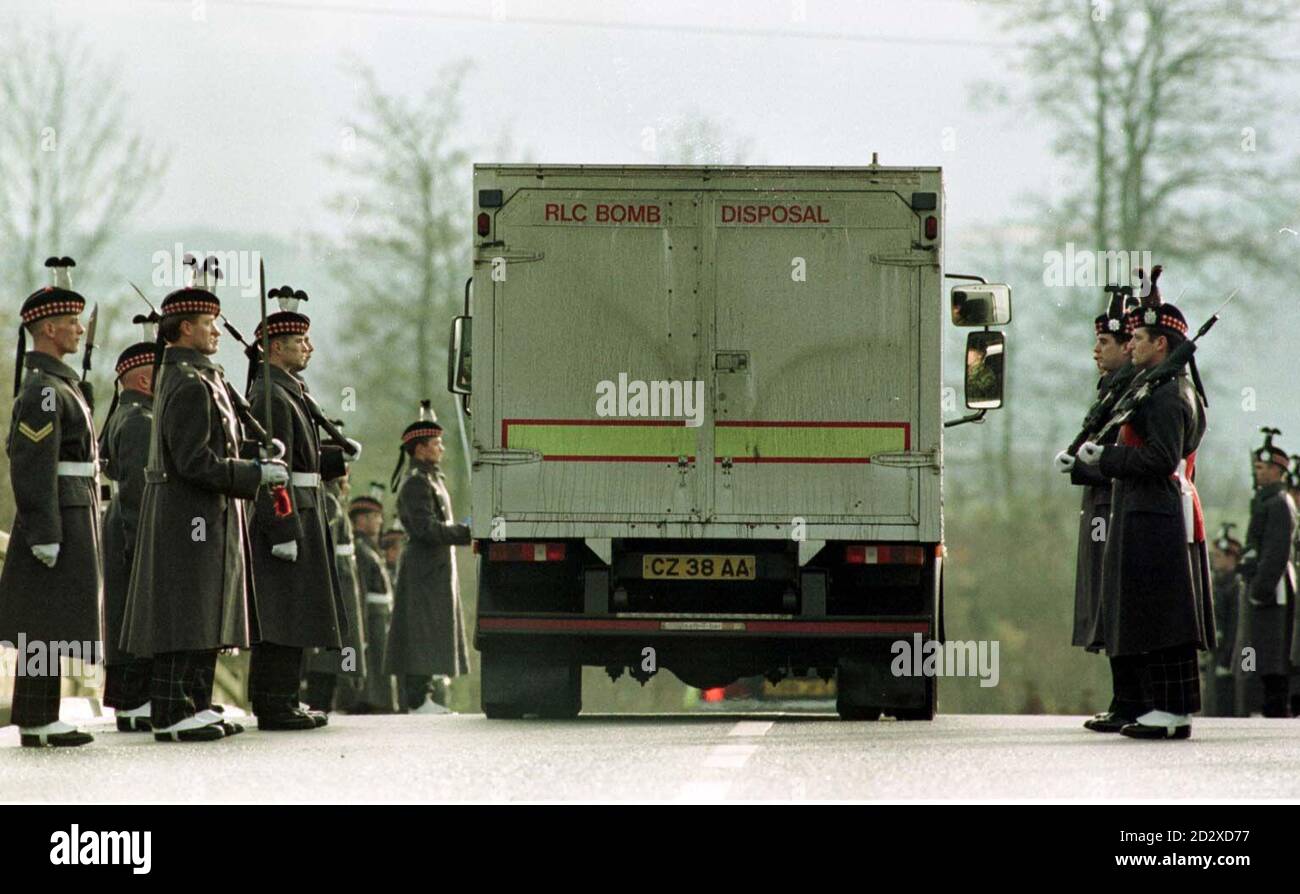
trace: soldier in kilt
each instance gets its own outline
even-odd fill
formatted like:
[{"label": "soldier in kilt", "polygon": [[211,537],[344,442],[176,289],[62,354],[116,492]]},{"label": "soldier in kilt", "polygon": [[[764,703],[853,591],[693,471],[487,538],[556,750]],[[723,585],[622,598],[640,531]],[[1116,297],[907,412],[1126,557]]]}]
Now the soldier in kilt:
[{"label": "soldier in kilt", "polygon": [[1296,573],[1293,563],[1293,543],[1296,527],[1296,509],[1287,490],[1289,459],[1284,451],[1270,443],[1254,453],[1254,473],[1257,488],[1251,503],[1251,514],[1240,572],[1245,583],[1245,595],[1237,638],[1237,655],[1251,655],[1263,690],[1263,713],[1265,717],[1290,717],[1290,680],[1293,626],[1295,621]]},{"label": "soldier in kilt", "polygon": [[346,616],[346,630],[342,652],[317,649],[308,654],[306,662],[305,687],[305,701],[312,710],[328,712],[337,704],[339,709],[349,713],[367,713],[364,703],[367,664],[365,616],[359,582],[357,551],[354,533],[348,515],[343,511],[342,502],[348,491],[347,474],[325,484],[326,519],[332,536],[337,578],[339,582]]},{"label": "soldier in kilt", "polygon": [[158,355],[155,332],[150,340],[135,343],[123,351],[116,361],[117,387],[100,441],[101,461],[107,477],[113,482],[113,495],[104,522],[104,558],[106,645],[104,704],[115,709],[118,730],[151,732],[149,693],[152,659],[135,657],[123,651],[120,645],[146,469],[152,436],[153,414],[152,378]]},{"label": "soldier in kilt", "polygon": [[[286,286],[269,293],[280,300],[282,310],[267,317],[268,362],[258,363],[248,391],[254,417],[270,420],[271,435],[283,444],[291,475],[286,500],[279,502],[266,492],[258,497],[253,512],[252,545],[256,584],[255,598],[258,627],[250,662],[248,695],[260,730],[308,730],[325,726],[328,718],[324,712],[300,709],[298,696],[305,648],[329,649],[338,659],[347,627],[347,612],[335,564],[334,544],[326,516],[327,508],[323,482],[343,476],[347,462],[360,456],[360,445],[349,441],[350,453],[335,445],[322,445],[305,383],[299,377],[313,354],[307,336],[311,319],[297,311],[297,303],[306,296]],[[260,323],[255,336],[260,343],[264,334]]]},{"label": "soldier in kilt", "polygon": [[[1115,482],[1103,564],[1102,595],[1103,636],[1108,655],[1131,661],[1141,676],[1144,693],[1143,713],[1118,731],[1125,736],[1144,739],[1189,738],[1191,731],[1190,715],[1201,708],[1197,651],[1215,648],[1214,619],[1203,520],[1194,484],[1196,451],[1206,429],[1205,403],[1185,370],[1152,391],[1120,429],[1118,444],[1084,443],[1077,457]],[[1151,299],[1139,310],[1130,351],[1132,361],[1139,370],[1155,369],[1186,336],[1187,322],[1175,306],[1162,303],[1153,288]]]},{"label": "soldier in kilt", "polygon": [[[1093,466],[1075,461],[1064,452],[1058,456],[1058,467],[1070,472],[1071,483],[1083,487],[1078,538],[1072,644],[1092,653],[1104,650],[1101,607],[1102,562],[1111,506],[1112,482]],[[1093,354],[1099,375],[1095,400],[1103,400],[1112,389],[1126,387],[1126,369],[1130,364],[1127,346],[1132,334],[1126,322],[1125,294],[1115,291],[1106,313],[1094,319],[1095,340]],[[1134,669],[1132,660],[1110,655],[1109,662],[1112,679],[1112,698],[1106,711],[1085,721],[1085,727],[1100,732],[1114,732],[1134,720],[1143,703],[1140,674]],[[1107,436],[1105,443],[1114,443],[1115,436]]]},{"label": "soldier in kilt", "polygon": [[153,659],[150,687],[151,721],[156,741],[214,741],[243,731],[240,725],[225,720],[211,705],[218,651],[249,646],[251,568],[245,506],[263,486],[275,487],[288,481],[287,469],[276,460],[243,459],[245,444],[237,396],[230,390],[221,367],[213,362],[221,334],[215,323],[221,306],[206,267],[192,285],[172,292],[161,303],[160,339],[165,343],[154,382],[154,419],[121,641],[125,653]]},{"label": "soldier in kilt", "polygon": [[[94,737],[59,719],[61,693],[60,656],[94,663],[101,659],[102,590],[97,448],[92,416],[76,373],[62,359],[75,352],[85,331],[79,319],[86,300],[72,289],[69,258],[46,260],[55,283],[32,294],[22,303],[15,376],[15,398],[6,448],[17,512],[0,578],[0,641],[19,647],[10,721],[19,727],[22,747],[78,746],[90,743]],[[32,350],[26,350],[26,338],[32,338]]]},{"label": "soldier in kilt", "polygon": [[[403,686],[405,710],[433,713],[445,712],[446,683],[432,678],[452,677],[469,672],[468,643],[462,612],[453,546],[470,544],[469,527],[454,522],[451,500],[439,464],[444,452],[441,426],[425,401],[420,419],[406,427],[391,487],[398,493],[398,514],[408,538],[398,570],[394,608],[385,663],[386,672],[395,675]],[[407,458],[412,466],[404,477],[400,473]],[[443,683],[438,694],[442,701],[434,698],[434,683]]]},{"label": "soldier in kilt", "polygon": [[366,703],[368,711],[376,713],[393,713],[399,710],[393,676],[383,672],[394,598],[392,582],[379,546],[379,537],[384,521],[384,505],[382,501],[382,484],[372,487],[371,494],[352,497],[348,511],[354,531],[358,579],[365,606]]},{"label": "soldier in kilt", "polygon": [[1205,655],[1203,670],[1205,696],[1202,714],[1206,716],[1247,716],[1238,698],[1234,669],[1240,665],[1236,639],[1238,633],[1238,619],[1243,608],[1244,586],[1238,569],[1244,547],[1230,532],[1235,525],[1225,524],[1210,549],[1217,643],[1215,650]]}]

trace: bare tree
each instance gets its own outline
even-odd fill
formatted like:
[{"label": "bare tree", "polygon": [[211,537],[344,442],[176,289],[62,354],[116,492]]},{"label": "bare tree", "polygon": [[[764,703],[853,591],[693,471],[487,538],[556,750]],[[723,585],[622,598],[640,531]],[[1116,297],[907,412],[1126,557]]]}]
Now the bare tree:
[{"label": "bare tree", "polygon": [[[127,97],[116,84],[113,65],[99,62],[90,42],[65,31],[51,32],[38,39],[17,29],[0,34],[0,244],[4,249],[4,263],[0,264],[0,287],[7,298],[0,306],[0,330],[11,333],[16,325],[17,299],[45,282],[44,259],[53,253],[75,257],[83,269],[91,267],[128,219],[155,198],[166,166],[166,156],[129,124]],[[8,475],[0,476],[0,519],[11,519],[12,504]],[[0,362],[0,393],[10,393],[12,364]],[[104,344],[115,313],[107,313],[99,331]],[[8,401],[0,411],[0,428],[8,429]]]},{"label": "bare tree", "polygon": [[1276,228],[1262,224],[1275,202],[1286,159],[1260,151],[1280,106],[1265,87],[1273,41],[1293,16],[1294,3],[1280,0],[1004,0],[1005,26],[1028,46],[1016,69],[1028,87],[1019,98],[1054,127],[1054,153],[1081,173],[1075,188],[1058,197],[1056,217],[1069,222],[1066,235],[1091,238],[1093,248],[1152,252],[1160,259],[1190,265],[1224,257],[1272,268],[1278,263],[1271,245]]},{"label": "bare tree", "polygon": [[0,285],[10,296],[43,282],[42,261],[51,253],[73,256],[85,267],[103,251],[125,220],[157,196],[167,164],[165,154],[129,123],[127,98],[115,81],[115,66],[100,61],[91,42],[74,33],[51,31],[39,37],[17,30],[0,37],[0,177],[0,240],[5,246],[8,263],[0,267]]},{"label": "bare tree", "polygon": [[442,376],[448,322],[457,310],[462,283],[468,274],[470,219],[468,209],[470,157],[458,134],[461,85],[467,66],[460,62],[443,68],[433,85],[416,99],[385,93],[371,68],[356,68],[361,97],[359,113],[342,129],[340,149],[327,160],[344,184],[328,201],[328,207],[343,220],[343,236],[327,241],[329,267],[347,293],[346,325],[354,343],[368,347],[356,356],[349,373],[367,416],[390,420],[412,418],[420,399],[428,397],[444,407],[448,401]]},{"label": "bare tree", "polygon": [[734,134],[723,123],[696,110],[690,111],[668,120],[660,130],[661,135],[657,155],[670,164],[697,165],[724,164],[733,165],[745,164],[752,152],[752,139]]}]

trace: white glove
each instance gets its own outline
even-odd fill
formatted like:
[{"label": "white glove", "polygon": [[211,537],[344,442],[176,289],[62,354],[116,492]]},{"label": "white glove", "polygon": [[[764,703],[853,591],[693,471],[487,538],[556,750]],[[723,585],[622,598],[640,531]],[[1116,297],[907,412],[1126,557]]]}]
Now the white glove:
[{"label": "white glove", "polygon": [[298,545],[296,541],[287,542],[273,545],[271,551],[274,558],[295,563],[298,556]]},{"label": "white glove", "polygon": [[1062,450],[1055,456],[1053,461],[1055,469],[1059,472],[1063,473],[1067,473],[1071,471],[1076,461],[1074,456],[1070,455],[1068,451]]},{"label": "white glove", "polygon": [[277,485],[286,484],[289,480],[289,473],[286,466],[282,463],[277,461],[263,461],[261,464],[261,484]]},{"label": "white glove", "polygon": [[358,461],[362,453],[362,446],[360,442],[350,438],[344,439],[351,449],[345,450],[343,456],[345,460],[350,463]]},{"label": "white glove", "polygon": [[1089,465],[1096,465],[1100,460],[1104,450],[1104,447],[1095,443],[1087,440],[1079,449],[1077,455],[1078,460]]},{"label": "white glove", "polygon": [[57,543],[50,544],[33,544],[31,548],[33,555],[48,568],[53,568],[56,564],[60,549],[61,544]]}]

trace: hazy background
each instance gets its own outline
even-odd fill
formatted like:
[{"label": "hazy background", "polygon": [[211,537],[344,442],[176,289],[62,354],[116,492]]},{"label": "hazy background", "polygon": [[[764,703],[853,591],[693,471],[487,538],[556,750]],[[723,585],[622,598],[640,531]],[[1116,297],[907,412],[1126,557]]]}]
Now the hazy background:
[{"label": "hazy background", "polygon": [[[1199,478],[1212,523],[1245,520],[1249,491],[1247,452],[1266,423],[1283,429],[1282,445],[1300,453],[1295,272],[1300,227],[1296,50],[1287,3],[1190,0],[1048,0],[1038,3],[914,0],[694,3],[221,2],[217,0],[0,0],[0,322],[9,333],[22,298],[45,280],[39,261],[52,252],[78,257],[78,288],[105,307],[95,379],[107,404],[112,357],[133,338],[124,322],[143,307],[124,283],[131,278],[156,301],[177,284],[155,280],[157,251],[261,252],[271,281],[307,289],[319,355],[306,376],[327,409],[338,412],[344,388],[357,389],[356,414],[343,416],[368,447],[353,481],[388,480],[397,433],[426,395],[446,420],[456,418],[442,383],[446,330],[469,270],[470,162],[847,164],[943,165],[947,187],[946,268],[1013,283],[1016,319],[1009,329],[1009,407],[947,434],[948,635],[1002,641],[1000,687],[944,683],[941,710],[1090,712],[1104,701],[1104,662],[1068,648],[1078,493],[1048,469],[1051,456],[1073,436],[1095,382],[1089,354],[1101,290],[1046,287],[1043,253],[1076,247],[1153,252],[1167,267],[1163,290],[1197,325],[1238,285],[1243,292],[1198,354],[1211,397],[1211,428]],[[678,707],[682,689],[664,674],[643,691],[633,683],[587,685],[587,706]],[[232,319],[251,334],[257,302],[226,288],[221,294]],[[463,456],[449,460],[459,515],[468,508]],[[227,338],[220,359],[241,383],[246,364]],[[964,332],[949,331],[947,364],[955,383]],[[456,684],[462,707],[477,699],[474,676]],[[0,492],[0,528],[12,522],[12,499]],[[57,220],[29,211],[58,203]]]}]

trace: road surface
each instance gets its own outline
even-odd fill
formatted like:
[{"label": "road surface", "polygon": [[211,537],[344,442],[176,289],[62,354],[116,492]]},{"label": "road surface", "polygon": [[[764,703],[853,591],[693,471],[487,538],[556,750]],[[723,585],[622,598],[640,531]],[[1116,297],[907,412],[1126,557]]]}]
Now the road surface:
[{"label": "road surface", "polygon": [[0,728],[0,801],[109,802],[357,803],[476,801],[690,802],[957,799],[1059,799],[1101,803],[1119,800],[1300,798],[1300,720],[1197,719],[1189,741],[1152,743],[1083,731],[1080,718],[1055,716],[942,715],[933,722],[841,722],[832,715],[699,713],[676,715],[585,715],[573,721],[490,721],[479,715],[411,716],[333,716],[327,729],[304,733],[256,732],[209,744],[156,744],[150,735],[118,733],[105,718],[84,725],[98,736],[94,744],[78,749],[21,749],[15,727]]}]

